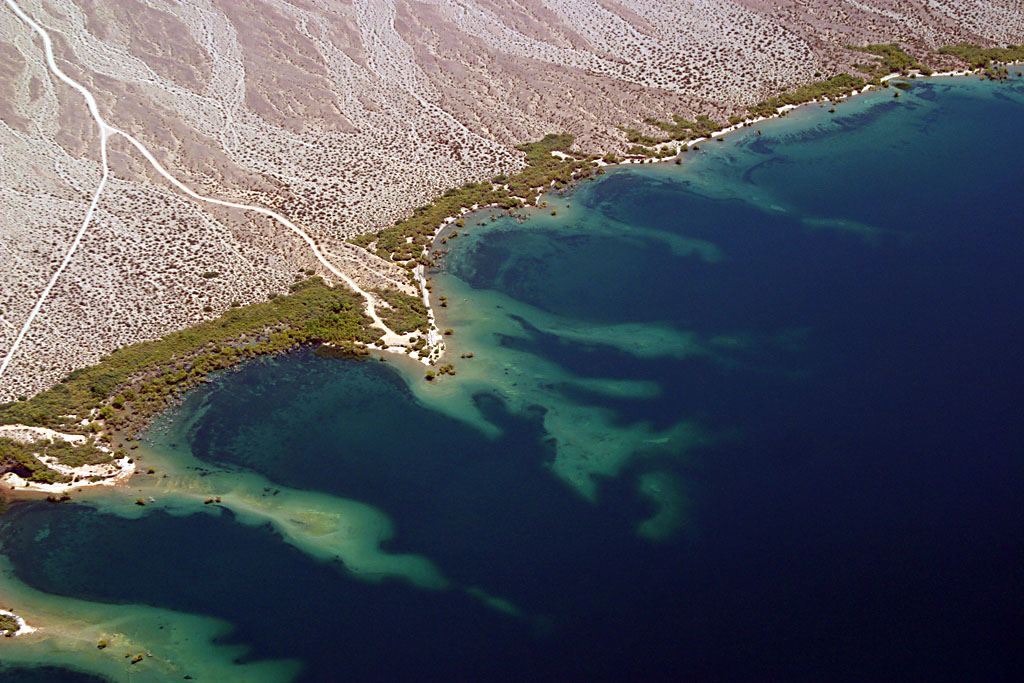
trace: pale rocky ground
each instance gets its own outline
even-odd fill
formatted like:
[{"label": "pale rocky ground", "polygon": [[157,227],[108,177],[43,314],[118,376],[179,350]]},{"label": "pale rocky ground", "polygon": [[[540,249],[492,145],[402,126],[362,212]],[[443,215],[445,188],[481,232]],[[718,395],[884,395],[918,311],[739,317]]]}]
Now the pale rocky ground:
[{"label": "pale rocky ground", "polygon": [[[844,44],[900,41],[919,56],[940,45],[965,40],[986,44],[1024,42],[1024,10],[1019,0],[245,0],[22,0],[18,5],[50,32],[61,69],[92,91],[107,122],[135,136],[178,178],[202,195],[275,209],[318,240],[332,262],[366,288],[391,285],[410,289],[404,271],[344,242],[346,237],[387,226],[449,187],[519,170],[523,162],[513,145],[564,129],[575,134],[584,151],[602,152],[623,150],[624,137],[615,124],[636,125],[648,116],[708,114],[721,119],[783,88],[842,70],[865,56],[843,49]],[[110,138],[110,179],[78,251],[50,294],[0,382],[0,401],[36,392],[110,350],[215,316],[232,304],[265,300],[307,270],[331,277],[300,239],[267,217],[195,202],[164,181],[122,138]],[[0,357],[4,356],[78,230],[101,175],[98,131],[80,95],[50,75],[39,38],[0,2]]]}]

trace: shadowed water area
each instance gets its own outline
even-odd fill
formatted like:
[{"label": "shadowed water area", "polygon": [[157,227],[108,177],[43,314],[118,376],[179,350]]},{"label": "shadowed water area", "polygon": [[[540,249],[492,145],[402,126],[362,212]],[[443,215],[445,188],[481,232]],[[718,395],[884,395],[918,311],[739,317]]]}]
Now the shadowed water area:
[{"label": "shadowed water area", "polygon": [[[422,365],[329,359],[306,351],[251,362],[192,393],[154,426],[139,454],[158,474],[137,476],[129,490],[81,495],[73,504],[17,503],[0,520],[0,605],[74,620],[54,637],[0,642],[0,661],[70,667],[122,681],[131,674],[169,680],[412,680],[851,678],[1005,678],[1019,673],[1024,522],[1024,204],[1022,189],[1024,82],[918,81],[897,100],[885,90],[842,104],[834,116],[815,106],[691,151],[683,164],[615,170],[550,202],[523,222],[481,211],[445,246],[432,290],[443,327],[453,327],[448,356],[458,375],[424,382]],[[122,655],[142,650],[155,655],[132,668]],[[98,652],[94,639],[112,633],[119,644]],[[61,680],[55,669],[39,669],[32,680]]]}]

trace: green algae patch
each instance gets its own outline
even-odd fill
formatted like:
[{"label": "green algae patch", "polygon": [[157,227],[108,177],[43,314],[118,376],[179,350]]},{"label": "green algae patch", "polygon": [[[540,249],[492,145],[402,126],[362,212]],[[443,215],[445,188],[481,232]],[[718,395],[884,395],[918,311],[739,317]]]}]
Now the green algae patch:
[{"label": "green algae patch", "polygon": [[[365,503],[324,493],[296,489],[282,486],[254,470],[236,467],[211,469],[188,449],[177,444],[187,443],[187,435],[204,413],[201,407],[198,411],[173,411],[158,418],[151,430],[160,435],[157,443],[143,443],[136,452],[147,464],[163,474],[158,477],[137,478],[132,487],[110,487],[105,490],[84,490],[76,496],[75,504],[87,505],[103,513],[133,519],[160,512],[172,515],[219,514],[222,509],[230,510],[236,522],[250,526],[269,526],[275,529],[283,542],[320,561],[337,564],[354,577],[372,582],[399,578],[418,588],[437,590],[449,588],[450,583],[430,560],[419,554],[387,552],[383,547],[395,534],[394,524],[385,512]],[[135,505],[135,499],[142,496],[146,506]]]},{"label": "green algae patch", "polygon": [[660,428],[646,422],[624,423],[610,410],[587,401],[579,394],[653,399],[658,389],[649,382],[618,378],[582,376],[541,356],[505,342],[514,339],[529,340],[539,334],[556,334],[570,344],[607,346],[642,358],[677,358],[710,353],[696,336],[658,325],[606,324],[572,319],[546,312],[494,290],[475,290],[457,277],[438,278],[448,298],[461,304],[446,311],[445,319],[460,331],[451,340],[448,351],[454,356],[473,350],[474,360],[460,363],[457,382],[408,381],[409,387],[420,402],[432,409],[473,426],[490,438],[498,438],[503,431],[482,413],[475,397],[488,391],[501,397],[507,410],[522,415],[539,410],[553,449],[550,471],[581,498],[596,503],[601,481],[618,476],[632,463],[649,456],[685,458],[689,452],[713,442],[714,437],[695,421],[685,420]]},{"label": "green algae patch", "polygon": [[655,505],[655,514],[637,524],[636,530],[638,535],[652,542],[661,542],[672,538],[689,523],[689,514],[690,500],[683,482],[667,472],[654,471],[640,475],[637,484],[637,492]]},{"label": "green algae patch", "polygon": [[328,343],[343,347],[359,347],[376,340],[383,333],[371,327],[372,320],[363,313],[363,298],[345,287],[330,287],[318,277],[294,284],[290,293],[256,305],[229,309],[220,317],[167,335],[158,340],[136,343],[110,353],[97,364],[71,372],[61,383],[29,399],[0,406],[0,424],[19,424],[48,427],[78,434],[99,431],[99,425],[87,423],[91,420],[103,420],[108,428],[133,433],[182,392],[205,381],[210,374],[253,357],[285,351],[306,344]]},{"label": "green algae patch", "polygon": [[465,589],[467,594],[478,600],[487,607],[515,618],[522,618],[525,616],[522,610],[509,600],[491,595],[481,588],[477,586],[470,586]]}]

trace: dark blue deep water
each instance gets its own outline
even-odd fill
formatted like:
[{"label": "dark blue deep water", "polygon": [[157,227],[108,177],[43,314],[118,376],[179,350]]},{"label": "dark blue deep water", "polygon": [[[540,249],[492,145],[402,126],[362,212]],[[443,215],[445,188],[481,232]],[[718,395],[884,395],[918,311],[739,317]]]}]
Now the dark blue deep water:
[{"label": "dark blue deep water", "polygon": [[[680,457],[662,453],[631,460],[617,477],[599,478],[597,501],[587,501],[550,470],[557,441],[545,429],[543,404],[512,411],[502,391],[477,391],[475,405],[504,434],[497,440],[415,398],[391,364],[329,360],[307,352],[251,363],[190,397],[178,414],[205,409],[180,444],[208,463],[252,468],[280,486],[319,491],[368,503],[390,515],[397,531],[386,550],[423,554],[457,585],[477,585],[517,605],[528,617],[518,619],[487,608],[461,591],[423,591],[399,581],[366,583],[281,542],[272,528],[238,525],[230,512],[173,517],[158,510],[132,521],[82,505],[18,504],[2,519],[3,549],[20,580],[42,591],[100,602],[141,603],[226,619],[253,658],[300,657],[306,680],[484,680],[1011,679],[1022,674],[1024,583],[1024,87],[963,81],[919,82],[896,103],[885,92],[842,105],[834,118],[814,108],[691,154],[684,165],[616,171],[576,189],[563,219],[540,216],[521,225],[503,219],[457,243],[437,278],[528,304],[546,315],[594,324],[655,325],[693,334],[710,352],[687,356],[643,356],[595,340],[571,344],[523,315],[521,336],[499,336],[492,351],[528,354],[578,377],[645,381],[657,386],[656,396],[612,396],[578,384],[551,382],[567,403],[602,407],[623,428],[643,423],[662,430],[686,418],[716,437]],[[687,492],[686,524],[673,537],[655,542],[636,534],[636,523],[654,513],[652,501],[637,494],[638,477],[653,471],[669,473]],[[658,232],[714,244],[719,258],[672,252]],[[631,225],[630,235],[606,226]]]}]

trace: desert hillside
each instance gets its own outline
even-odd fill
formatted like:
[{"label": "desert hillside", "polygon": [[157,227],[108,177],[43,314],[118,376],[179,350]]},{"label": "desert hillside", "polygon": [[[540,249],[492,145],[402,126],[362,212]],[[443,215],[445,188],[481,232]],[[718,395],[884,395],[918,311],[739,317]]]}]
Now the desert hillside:
[{"label": "desert hillside", "polygon": [[[720,121],[781,90],[845,70],[864,58],[844,45],[895,42],[934,66],[948,66],[933,50],[963,40],[985,45],[1024,42],[1024,9],[1016,0],[216,0],[6,0],[0,10],[0,357],[6,356],[37,305],[31,324],[0,378],[0,402],[33,393],[119,346],[154,337],[285,290],[301,271],[339,280],[299,235],[261,214],[195,201],[163,177],[124,136],[111,136],[101,159],[101,133],[82,93],[52,75],[39,33],[15,11],[15,7],[49,33],[57,67],[90,92],[105,123],[137,139],[169,173],[197,194],[278,211],[312,238],[330,265],[364,287],[409,287],[406,271],[344,241],[351,236],[386,227],[448,188],[522,169],[524,160],[514,145],[557,131],[571,132],[585,152],[621,151],[627,141],[617,125],[637,126],[646,118],[706,114]],[[40,298],[87,220],[76,249],[44,300]]]}]

